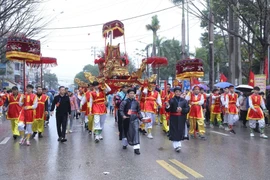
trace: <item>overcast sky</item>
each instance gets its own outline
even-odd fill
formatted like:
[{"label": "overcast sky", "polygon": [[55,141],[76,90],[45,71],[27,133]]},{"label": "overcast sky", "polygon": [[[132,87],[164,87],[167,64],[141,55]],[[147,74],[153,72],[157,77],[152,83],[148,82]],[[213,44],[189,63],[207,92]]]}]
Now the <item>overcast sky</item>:
[{"label": "overcast sky", "polygon": [[[92,46],[103,50],[105,42],[102,36],[102,25],[83,28],[68,29],[53,29],[57,28],[83,26],[106,23],[113,20],[120,20],[160,10],[174,5],[168,0],[98,0],[50,0],[42,4],[40,12],[47,17],[55,17],[53,21],[49,24],[43,32],[47,37],[41,40],[42,46],[42,56],[56,57],[58,61],[58,67],[52,68],[52,72],[57,74],[59,80],[64,81],[73,82],[74,76],[87,64],[93,64],[94,59]],[[161,27],[157,34],[168,39],[175,38],[180,40],[181,36],[181,9],[177,7],[168,10],[129,20],[123,22],[125,26],[126,44],[126,49],[129,56],[134,57],[136,48],[143,50],[146,44],[152,43],[152,33],[146,30],[145,25],[151,23],[151,17],[156,14],[160,22]],[[190,14],[190,49],[194,52],[195,48],[200,46],[199,38],[200,38],[202,31],[200,27],[200,20]],[[115,43],[121,42],[121,51],[124,51],[123,38],[118,38]],[[142,59],[133,59],[137,64]]]}]

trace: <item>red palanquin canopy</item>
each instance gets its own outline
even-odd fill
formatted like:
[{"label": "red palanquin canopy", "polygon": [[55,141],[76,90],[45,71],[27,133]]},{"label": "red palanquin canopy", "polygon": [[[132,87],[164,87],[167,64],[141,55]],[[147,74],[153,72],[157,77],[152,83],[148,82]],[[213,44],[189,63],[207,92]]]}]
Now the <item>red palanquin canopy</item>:
[{"label": "red palanquin canopy", "polygon": [[141,61],[146,61],[146,64],[149,64],[153,67],[167,66],[168,65],[168,61],[167,58],[163,57],[148,57],[150,58],[145,58]]},{"label": "red palanquin canopy", "polygon": [[52,57],[42,57],[41,56],[40,61],[26,61],[27,66],[38,68],[42,65],[45,65],[53,67],[53,66],[57,66],[57,59]]},{"label": "red palanquin canopy", "polygon": [[182,79],[194,77],[200,77],[204,76],[203,61],[200,59],[194,58],[196,59],[187,59],[178,61],[176,65],[176,78],[178,79]]},{"label": "red palanquin canopy", "polygon": [[6,57],[8,60],[23,61],[27,60],[32,61],[40,61],[40,41],[27,38],[23,37],[12,36],[7,39],[6,50]]},{"label": "red palanquin canopy", "polygon": [[112,21],[108,22],[103,25],[102,34],[103,32],[103,37],[108,38],[112,31],[113,35],[113,39],[118,38],[116,37],[120,37],[124,35],[124,25],[121,21],[117,20]]}]

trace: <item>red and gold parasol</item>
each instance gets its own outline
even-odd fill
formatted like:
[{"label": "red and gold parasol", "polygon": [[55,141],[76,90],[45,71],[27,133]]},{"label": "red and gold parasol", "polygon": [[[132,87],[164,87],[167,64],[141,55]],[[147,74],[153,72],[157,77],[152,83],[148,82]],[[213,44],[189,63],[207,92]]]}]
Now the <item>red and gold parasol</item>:
[{"label": "red and gold parasol", "polygon": [[44,66],[42,65],[45,65],[45,68],[50,67],[48,66],[52,67],[57,66],[57,59],[52,57],[42,57],[41,56],[40,61],[26,61],[26,65],[33,68],[38,68],[36,69],[40,68],[41,72],[41,77],[40,82],[41,80],[41,85],[43,88],[43,70]]},{"label": "red and gold parasol", "polygon": [[150,58],[145,58],[141,61],[145,61],[147,65],[148,64],[151,65],[153,67],[157,67],[166,66],[168,65],[168,61],[167,58],[163,57],[148,57]]},{"label": "red and gold parasol", "polygon": [[109,37],[112,32],[113,38],[114,39],[118,37],[120,37],[124,35],[124,25],[121,21],[117,20],[115,20],[104,24],[103,26],[102,33],[103,33],[103,37],[105,37],[105,38]]},{"label": "red and gold parasol", "polygon": [[6,52],[6,57],[8,60],[23,61],[27,60],[32,61],[40,61],[40,41],[30,39],[22,37],[10,37],[7,39]]},{"label": "red and gold parasol", "polygon": [[57,59],[52,57],[42,57],[41,56],[40,61],[26,61],[27,66],[35,68],[38,68],[42,66],[43,65],[45,65],[45,68],[50,66],[52,67],[57,66]]},{"label": "red and gold parasol", "polygon": [[23,37],[13,36],[12,36],[7,39],[6,50],[6,57],[8,60],[15,61],[23,61],[24,63],[23,69],[24,85],[24,93],[26,89],[25,64],[25,62],[28,61],[40,61],[40,41],[35,40]]},{"label": "red and gold parasol", "polygon": [[178,79],[182,79],[194,77],[196,78],[204,76],[203,61],[200,59],[188,59],[184,60],[181,60],[177,62],[176,67],[176,78]]}]

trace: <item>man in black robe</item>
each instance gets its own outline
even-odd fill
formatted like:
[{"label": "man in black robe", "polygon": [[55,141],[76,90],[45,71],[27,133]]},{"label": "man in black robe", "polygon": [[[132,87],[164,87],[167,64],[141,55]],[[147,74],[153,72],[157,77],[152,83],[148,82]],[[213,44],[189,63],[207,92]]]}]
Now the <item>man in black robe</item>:
[{"label": "man in black robe", "polygon": [[180,87],[175,87],[174,90],[175,96],[168,102],[166,102],[166,111],[170,112],[170,122],[169,120],[170,128],[169,139],[173,142],[173,146],[176,152],[180,152],[181,148],[181,141],[185,139],[185,131],[186,125],[187,115],[190,109],[190,108],[187,101],[183,98],[181,96],[181,91]]},{"label": "man in black robe", "polygon": [[134,153],[138,155],[140,154],[140,150],[139,127],[140,118],[142,117],[140,107],[138,101],[135,100],[135,89],[130,89],[127,91],[128,95],[128,99],[124,100],[120,105],[119,112],[121,116],[123,119],[122,125],[123,129],[123,135],[122,139],[123,149],[127,149],[127,145],[129,144],[129,145],[133,146],[134,152]]}]

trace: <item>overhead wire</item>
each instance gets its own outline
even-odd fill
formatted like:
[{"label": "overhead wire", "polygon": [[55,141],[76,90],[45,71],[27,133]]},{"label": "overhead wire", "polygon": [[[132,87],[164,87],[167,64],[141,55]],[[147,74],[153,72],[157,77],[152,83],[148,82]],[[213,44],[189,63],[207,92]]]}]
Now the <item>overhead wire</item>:
[{"label": "overhead wire", "polygon": [[[61,27],[47,28],[42,28],[42,30],[53,30],[68,29],[73,29],[84,28],[89,27],[100,26],[104,24],[105,23],[98,23],[96,24],[85,25],[79,26]],[[148,13],[146,13],[144,14],[131,17],[120,20],[121,21],[126,21],[138,18],[152,14],[164,11],[177,7],[178,6],[172,6],[167,8],[166,8],[155,11]]]}]

